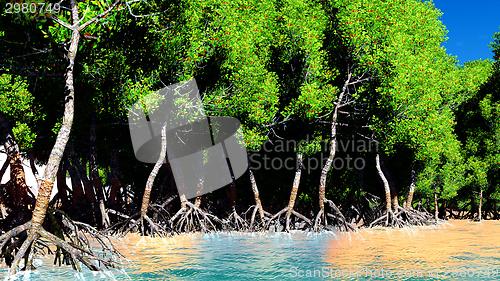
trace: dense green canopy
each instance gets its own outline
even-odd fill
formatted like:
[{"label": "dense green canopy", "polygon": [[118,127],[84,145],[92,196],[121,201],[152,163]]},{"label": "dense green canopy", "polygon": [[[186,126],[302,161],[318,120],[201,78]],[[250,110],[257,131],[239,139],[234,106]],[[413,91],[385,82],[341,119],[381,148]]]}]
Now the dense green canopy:
[{"label": "dense green canopy", "polygon": [[[416,187],[413,207],[439,209],[442,217],[466,211],[471,218],[482,203],[483,217],[498,218],[500,145],[499,105],[500,87],[500,31],[494,35],[492,45],[496,60],[473,61],[462,65],[442,47],[448,31],[440,20],[441,13],[431,1],[409,0],[328,0],[285,0],[281,1],[257,0],[101,1],[76,1],[82,19],[77,24],[92,20],[81,32],[74,67],[74,119],[68,143],[58,169],[58,178],[71,177],[74,188],[65,190],[62,182],[57,196],[50,204],[99,228],[99,201],[119,214],[112,221],[134,214],[139,208],[147,177],[152,166],[135,160],[127,124],[127,112],[131,105],[164,86],[193,78],[197,81],[207,114],[236,117],[241,121],[246,147],[254,154],[271,158],[277,163],[299,154],[306,158],[295,207],[308,217],[317,211],[316,203],[319,175],[329,154],[329,143],[338,142],[333,169],[328,169],[327,196],[338,205],[349,221],[368,224],[379,216],[384,190],[375,162],[381,154],[383,172],[395,196],[405,200],[410,186]],[[22,14],[2,12],[0,16],[0,84],[1,142],[9,134],[14,136],[22,155],[42,164],[46,163],[61,127],[68,88],[68,50],[75,37],[70,9],[66,8],[57,13]],[[254,169],[264,208],[272,212],[278,211],[289,196],[295,168],[260,166]],[[160,204],[176,192],[169,167],[160,170],[152,192],[152,201]],[[230,211],[225,192],[216,191],[204,197],[204,205],[209,212],[221,217]],[[236,181],[239,205],[244,209],[255,203],[248,179],[245,175]],[[350,158],[364,163],[361,168],[334,165]],[[359,150],[353,145],[368,140],[370,144]],[[86,208],[71,207],[72,202],[80,202]],[[167,209],[173,214],[178,206],[174,204]],[[283,142],[300,143],[284,147]]]}]

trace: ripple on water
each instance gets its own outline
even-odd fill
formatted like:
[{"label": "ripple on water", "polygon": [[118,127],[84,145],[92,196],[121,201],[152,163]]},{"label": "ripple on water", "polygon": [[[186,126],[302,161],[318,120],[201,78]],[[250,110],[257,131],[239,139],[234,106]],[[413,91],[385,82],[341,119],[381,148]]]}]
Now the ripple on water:
[{"label": "ripple on water", "polygon": [[[280,233],[248,233],[226,232],[203,234],[188,234],[165,238],[153,238],[130,235],[123,239],[118,239],[116,245],[129,261],[126,269],[121,271],[115,270],[102,273],[92,273],[88,271],[78,274],[67,269],[42,266],[39,270],[28,275],[29,280],[190,280],[295,280],[299,279],[318,280],[335,277],[343,279],[373,279],[378,280],[383,278],[413,280],[434,279],[467,280],[500,280],[500,239],[497,234],[500,233],[500,224],[496,222],[471,223],[466,221],[452,221],[437,227],[420,227],[402,230],[394,229],[380,229],[362,230],[355,233],[306,233],[302,232]],[[0,276],[6,274],[6,269],[0,269]],[[42,261],[48,265],[52,261]]]}]

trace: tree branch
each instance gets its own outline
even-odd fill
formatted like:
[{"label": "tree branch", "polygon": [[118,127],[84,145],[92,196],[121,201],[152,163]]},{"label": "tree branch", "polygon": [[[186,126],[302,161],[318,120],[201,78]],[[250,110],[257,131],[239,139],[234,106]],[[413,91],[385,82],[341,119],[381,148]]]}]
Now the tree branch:
[{"label": "tree branch", "polygon": [[116,0],[109,8],[102,13],[91,19],[81,25],[80,24],[77,28],[78,31],[81,31],[91,24],[103,18],[104,17],[116,7],[121,1],[122,0]]},{"label": "tree branch", "polygon": [[368,78],[361,79],[348,83],[348,85],[353,85],[367,81],[371,79],[371,77],[366,77]]},{"label": "tree branch", "polygon": [[54,20],[54,21],[68,29],[73,30],[74,28],[75,27],[71,25],[60,19],[56,16],[52,14],[50,18]]}]

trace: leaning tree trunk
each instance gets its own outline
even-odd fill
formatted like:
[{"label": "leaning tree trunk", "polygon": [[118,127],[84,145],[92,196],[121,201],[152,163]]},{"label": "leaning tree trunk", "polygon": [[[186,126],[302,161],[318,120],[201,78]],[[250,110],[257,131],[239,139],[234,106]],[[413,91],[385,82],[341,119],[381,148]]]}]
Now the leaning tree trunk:
[{"label": "leaning tree trunk", "polygon": [[[74,110],[74,84],[73,72],[80,34],[78,28],[72,28],[72,35],[67,55],[69,62],[66,72],[66,89],[65,106],[63,120],[54,145],[50,154],[38,192],[33,212],[31,221],[29,222],[28,235],[16,254],[11,265],[10,274],[13,275],[17,270],[18,264],[23,257],[28,257],[28,264],[33,259],[31,257],[32,245],[42,235],[46,235],[42,226],[45,219],[56,175],[67,144],[69,139],[73,122]],[[72,18],[75,25],[78,25],[79,19],[77,3],[73,0],[71,3],[72,13]]]},{"label": "leaning tree trunk", "polygon": [[[151,194],[154,182],[166,158],[167,148],[167,140],[166,131],[167,133],[166,123],[164,123],[161,132],[161,146],[159,156],[146,182],[139,213],[132,216],[123,224],[119,223],[112,227],[118,226],[117,232],[121,232],[122,236],[139,226],[141,235],[146,235],[146,225],[149,225],[149,234],[153,236],[156,234],[162,236],[168,232],[161,226],[153,222],[153,221],[147,214],[149,207]],[[183,194],[180,198],[182,203],[186,198]],[[134,220],[134,218],[138,218],[138,220]]]},{"label": "leaning tree trunk", "polygon": [[[67,93],[65,99],[65,106],[62,124],[57,136],[56,141],[49,157],[39,189],[32,217],[31,226],[28,234],[33,238],[40,229],[45,218],[54,182],[56,178],[58,168],[60,163],[69,138],[73,122],[74,112],[74,74],[73,74],[76,55],[78,50],[78,45],[80,38],[80,34],[78,30],[73,30],[70,44],[67,55],[69,62],[66,72],[66,87]],[[79,20],[76,4],[73,8],[73,22],[77,23]]]},{"label": "leaning tree trunk", "polygon": [[404,221],[398,218],[398,216],[401,216],[401,212],[393,212],[393,206],[396,211],[401,209],[397,201],[397,195],[395,198],[391,198],[391,189],[388,181],[383,171],[381,166],[380,155],[378,152],[376,155],[376,168],[379,176],[383,183],[385,195],[385,214],[373,221],[370,225],[370,227],[379,223],[385,218],[385,226],[396,226],[401,227],[405,225]]},{"label": "leaning tree trunk", "polygon": [[166,124],[164,124],[161,131],[161,147],[159,157],[152,170],[147,180],[143,196],[142,201],[140,212],[141,219],[146,218],[149,205],[151,192],[152,190],[153,184],[158,173],[165,160],[166,156],[166,148],[167,144],[166,131]]},{"label": "leaning tree trunk", "polygon": [[[79,268],[77,261],[81,262],[94,271],[99,269],[92,261],[99,261],[105,266],[111,266],[116,263],[110,260],[106,261],[86,248],[79,232],[75,226],[75,234],[73,238],[79,241],[82,245],[75,246],[48,232],[43,229],[43,224],[46,216],[55,179],[67,144],[69,139],[74,117],[74,102],[75,94],[73,74],[80,36],[80,32],[86,27],[96,21],[102,18],[119,4],[119,0],[115,2],[104,12],[82,24],[79,15],[77,0],[71,0],[70,5],[72,25],[67,23],[55,16],[51,18],[61,25],[71,30],[71,38],[66,57],[69,62],[65,76],[65,91],[66,89],[64,112],[62,123],[49,157],[45,168],[43,178],[41,179],[31,221],[19,226],[11,231],[17,230],[22,232],[27,231],[27,237],[19,248],[12,262],[9,274],[12,275],[16,273],[21,259],[26,259],[26,268],[30,268],[32,264],[35,245],[41,236],[47,241],[52,243],[64,250],[74,266]],[[8,231],[7,235],[0,236],[0,243],[5,243],[11,239],[15,235]],[[90,236],[100,236],[91,230]],[[104,238],[100,237],[97,241],[102,242]],[[111,249],[101,243],[105,249]],[[79,228],[86,228],[84,225]]]},{"label": "leaning tree trunk", "polygon": [[376,157],[376,168],[378,172],[378,174],[382,181],[384,186],[385,195],[386,205],[386,212],[390,212],[391,210],[391,197],[390,186],[388,181],[383,172],[381,168],[380,160],[380,156],[377,152]]},{"label": "leaning tree trunk", "polygon": [[337,131],[338,111],[341,103],[343,99],[349,83],[351,75],[349,74],[348,78],[337,100],[335,108],[332,115],[331,128],[330,142],[329,149],[329,155],[324,166],[323,166],[320,177],[319,190],[319,210],[316,221],[315,227],[319,227],[316,225],[321,219],[326,225],[326,214],[325,210],[326,194],[326,186],[328,173],[330,172],[337,148]]},{"label": "leaning tree trunk", "polygon": [[[40,236],[42,232],[42,225],[45,219],[56,175],[67,144],[69,139],[73,122],[74,110],[74,82],[73,73],[80,35],[79,31],[75,28],[72,32],[71,42],[67,53],[69,64],[66,70],[66,78],[65,85],[66,89],[65,106],[63,120],[54,145],[50,154],[38,192],[28,232],[28,236],[17,253],[11,266],[10,275],[14,274],[17,270],[18,263],[32,245]],[[72,20],[76,25],[79,20],[78,9],[76,2],[72,1]]]},{"label": "leaning tree trunk", "polygon": [[407,198],[405,205],[406,208],[411,209],[412,209],[412,204],[414,192],[415,191],[416,179],[415,170],[412,169],[411,174],[411,181],[408,193]]}]

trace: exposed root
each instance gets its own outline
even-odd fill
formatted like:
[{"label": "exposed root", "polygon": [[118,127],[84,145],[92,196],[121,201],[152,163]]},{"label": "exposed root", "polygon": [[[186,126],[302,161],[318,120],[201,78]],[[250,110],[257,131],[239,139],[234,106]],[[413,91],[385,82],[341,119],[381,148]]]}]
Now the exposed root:
[{"label": "exposed root", "polygon": [[[126,217],[126,220],[117,223],[109,228],[108,230],[111,234],[115,235],[124,236],[131,232],[136,232],[142,235],[157,236],[163,237],[168,235],[169,231],[163,226],[159,224],[154,222],[147,214],[141,215],[139,212],[129,217],[121,213],[122,217]],[[156,210],[153,214],[157,214]],[[157,213],[161,214],[160,212]]]},{"label": "exposed root", "polygon": [[405,226],[404,222],[397,218],[392,210],[388,210],[385,214],[381,216],[371,223],[370,222],[370,227],[376,226],[379,225],[397,227],[401,227]]},{"label": "exposed root", "polygon": [[[324,208],[319,211],[315,219],[314,225],[313,227],[314,231],[319,231],[324,229],[329,230],[335,230],[335,228],[340,230],[351,231],[355,231],[356,227],[347,221],[347,220],[338,207],[330,200],[326,199],[325,202],[334,210],[334,214],[327,213]],[[328,218],[331,218],[333,223],[329,225]]]},{"label": "exposed root", "polygon": [[377,226],[396,227],[417,226],[428,225],[438,223],[430,213],[407,208],[397,207],[397,211],[390,210],[372,222],[370,223],[369,227]]},{"label": "exposed root", "polygon": [[152,212],[151,219],[156,222],[168,222],[171,216],[170,216],[169,212],[165,209],[163,205],[153,204],[152,203],[149,207],[150,212]]},{"label": "exposed root", "polygon": [[186,200],[183,204],[184,205],[169,221],[171,227],[174,231],[179,232],[191,232],[200,231],[204,232],[213,231],[221,228],[223,221],[215,216],[204,211],[198,207],[194,204]]},{"label": "exposed root", "polygon": [[[70,265],[77,270],[81,270],[80,263],[91,270],[96,271],[105,268],[115,267],[119,264],[117,258],[121,256],[114,248],[110,240],[105,236],[100,233],[93,227],[84,223],[72,221],[62,212],[56,211],[56,214],[61,215],[60,221],[62,225],[51,225],[58,227],[54,230],[57,235],[51,233],[42,228],[36,229],[31,229],[31,221],[16,227],[8,231],[0,236],[0,248],[1,252],[0,257],[4,259],[7,265],[10,266],[10,275],[13,275],[20,270],[29,270],[34,269],[33,262],[35,255],[40,254],[55,254],[54,264],[63,264]],[[96,242],[99,246],[96,252],[90,247],[91,241]],[[56,251],[52,251],[51,245],[56,246]],[[23,260],[24,264],[20,265]]]},{"label": "exposed root", "polygon": [[151,219],[154,221],[165,221],[165,222],[169,221],[170,217],[171,217],[169,213],[166,208],[172,201],[178,197],[178,195],[174,195],[165,200],[163,203],[159,204],[154,203],[149,205],[149,210],[152,210],[153,212]]},{"label": "exposed root", "polygon": [[260,223],[256,224],[256,221],[257,215],[259,211],[259,207],[257,205],[253,205],[248,208],[246,212],[243,213],[245,220],[248,221],[247,217],[249,212],[252,211],[251,214],[249,227],[248,229],[252,231],[255,231],[260,230],[265,228],[266,224],[266,223],[272,216],[273,215],[263,209],[263,217],[259,216]]},{"label": "exposed root", "polygon": [[244,230],[248,230],[249,226],[245,220],[238,214],[235,207],[233,206],[231,214],[223,221],[225,230],[240,230],[238,231]]},{"label": "exposed root", "polygon": [[[301,230],[305,230],[312,226],[312,222],[308,218],[289,207],[286,207],[271,217],[268,221],[266,225],[266,229],[272,229],[276,231],[282,231],[284,226],[284,230],[287,231],[291,230],[292,220],[292,215],[297,219],[293,223],[293,229]],[[281,215],[285,214],[285,216]]]}]

